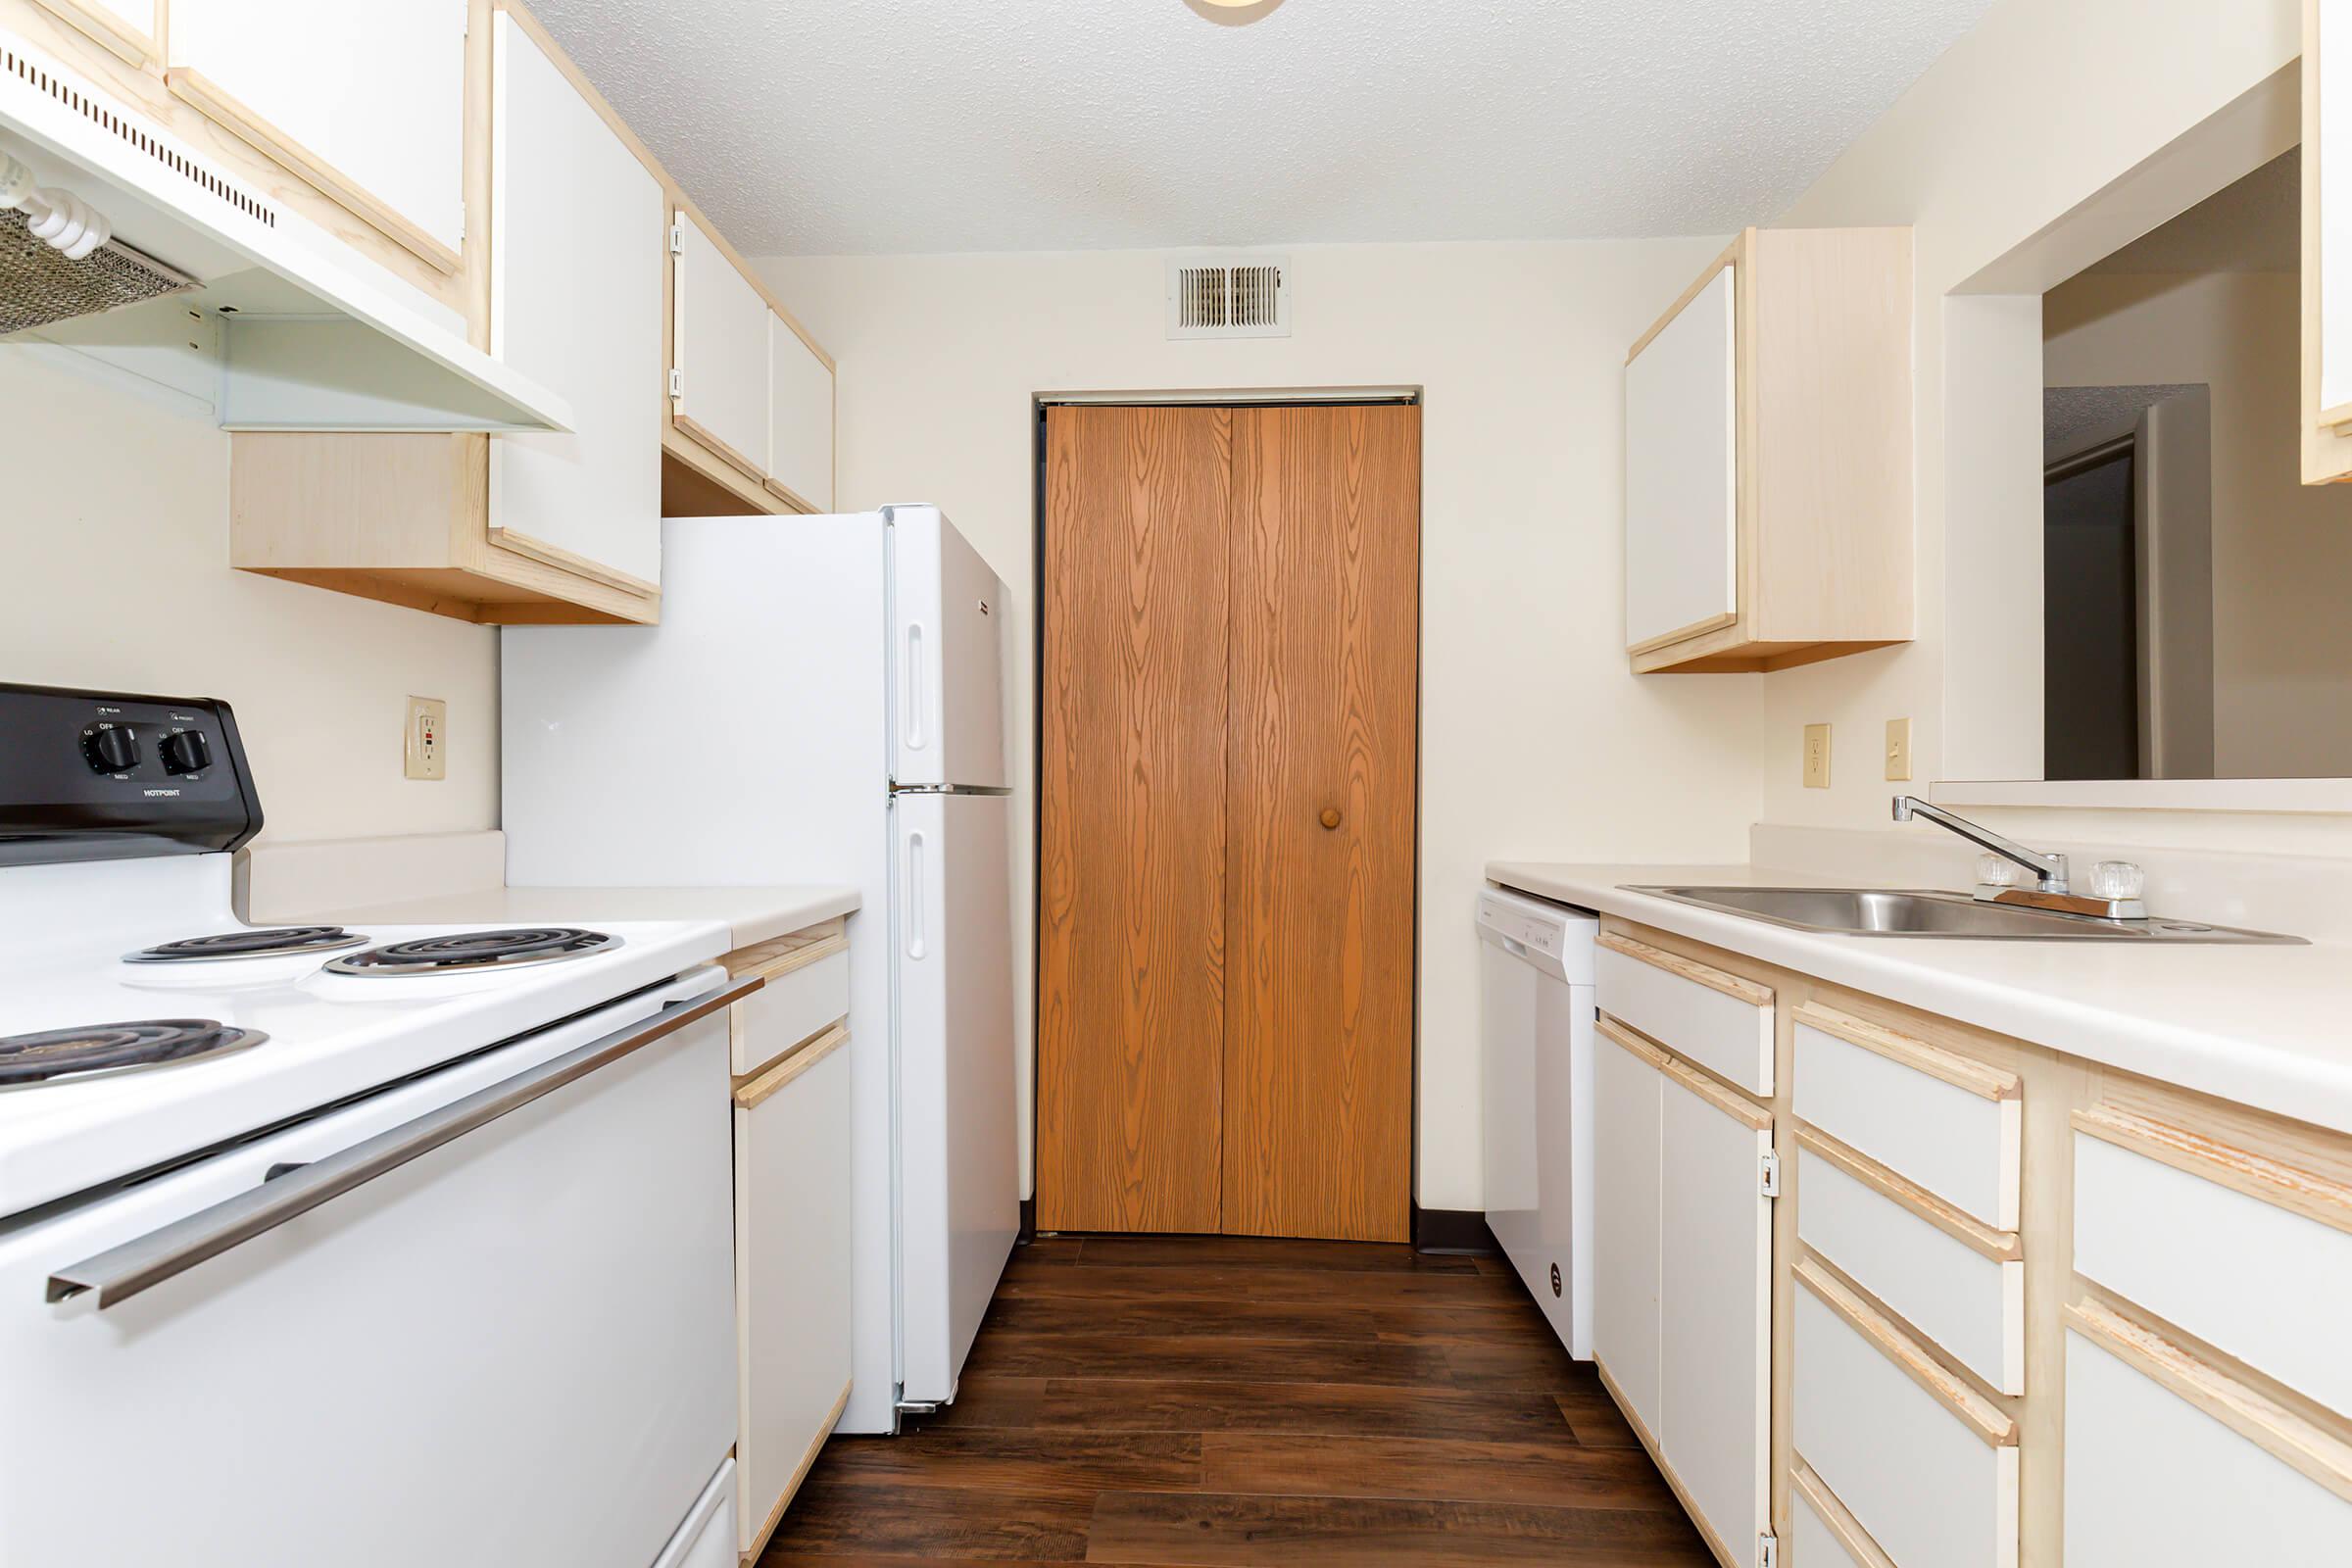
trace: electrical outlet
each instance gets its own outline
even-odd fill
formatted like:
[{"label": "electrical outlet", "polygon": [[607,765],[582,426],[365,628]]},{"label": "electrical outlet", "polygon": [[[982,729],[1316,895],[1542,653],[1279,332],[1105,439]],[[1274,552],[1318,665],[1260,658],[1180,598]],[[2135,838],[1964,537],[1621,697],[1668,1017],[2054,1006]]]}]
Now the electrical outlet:
[{"label": "electrical outlet", "polygon": [[404,735],[404,777],[411,779],[437,781],[446,779],[446,728],[447,707],[445,700],[411,696],[408,702]]},{"label": "electrical outlet", "polygon": [[1831,724],[1817,723],[1804,726],[1803,782],[1805,788],[1826,789],[1831,788]]},{"label": "electrical outlet", "polygon": [[1885,776],[1887,781],[1908,781],[1912,779],[1912,720],[1907,717],[1887,720],[1886,728],[1886,741]]}]

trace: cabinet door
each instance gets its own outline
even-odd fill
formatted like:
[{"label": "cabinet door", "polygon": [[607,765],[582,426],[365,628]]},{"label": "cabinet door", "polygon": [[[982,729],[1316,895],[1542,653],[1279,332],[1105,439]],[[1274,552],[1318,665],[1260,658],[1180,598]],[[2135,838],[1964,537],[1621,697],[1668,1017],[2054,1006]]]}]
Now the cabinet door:
[{"label": "cabinet door", "polygon": [[737,269],[720,244],[682,209],[675,214],[674,303],[674,418],[680,428],[758,483],[766,476],[770,434],[768,305]]},{"label": "cabinet door", "polygon": [[1662,1073],[1605,1025],[1595,1051],[1593,1106],[1593,1270],[1592,1353],[1640,1423],[1653,1435],[1659,1431]]},{"label": "cabinet door", "polygon": [[2352,1537],[2352,1450],[2180,1349],[2096,1307],[2072,1310],[2065,1343],[2064,1547],[2067,1568],[2191,1568],[2195,1565],[2342,1563]]},{"label": "cabinet door", "polygon": [[1739,616],[1736,267],[1727,264],[1632,359],[1626,368],[1625,586],[1628,648],[1639,652],[1730,624]]},{"label": "cabinet door", "polygon": [[738,1329],[741,1398],[738,1455],[737,1549],[750,1554],[765,1542],[839,1416],[852,1378],[852,1236],[850,1218],[851,1061],[844,1031],[813,1043],[736,1093],[735,1129]]},{"label": "cabinet door", "polygon": [[1768,1523],[1771,1206],[1762,1190],[1763,1159],[1772,1147],[1769,1114],[1685,1067],[1667,1075],[1663,1087],[1661,1183],[1659,1446],[1701,1521],[1738,1557],[1745,1557]]},{"label": "cabinet door", "polygon": [[449,272],[458,270],[464,234],[464,145],[466,0],[403,0],[398,4],[318,4],[313,0],[172,0],[169,18],[170,82],[173,91],[412,251]]},{"label": "cabinet door", "polygon": [[819,514],[833,509],[834,424],[834,370],[786,320],[771,311],[767,318],[770,423],[768,487]]},{"label": "cabinet door", "polygon": [[568,398],[574,411],[573,434],[499,435],[492,443],[490,526],[496,543],[612,586],[640,592],[658,587],[661,562],[662,311],[665,200],[662,185],[528,32],[503,12],[494,31],[491,350],[497,357]]}]

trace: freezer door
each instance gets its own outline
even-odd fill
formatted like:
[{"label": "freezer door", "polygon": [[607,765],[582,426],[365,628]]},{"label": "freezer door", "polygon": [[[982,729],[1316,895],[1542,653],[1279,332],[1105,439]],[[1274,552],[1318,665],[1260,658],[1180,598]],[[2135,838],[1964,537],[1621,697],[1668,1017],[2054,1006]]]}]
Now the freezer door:
[{"label": "freezer door", "polygon": [[896,981],[895,1041],[900,1090],[899,1182],[904,1400],[916,1404],[949,1400],[1018,1231],[1011,938],[1008,882],[1011,805],[1004,796],[901,795],[894,805],[893,961]]},{"label": "freezer door", "polygon": [[1009,591],[995,570],[934,507],[905,506],[885,509],[891,522],[891,697],[894,781],[902,785],[948,785],[995,788],[1007,784],[1004,698]]}]

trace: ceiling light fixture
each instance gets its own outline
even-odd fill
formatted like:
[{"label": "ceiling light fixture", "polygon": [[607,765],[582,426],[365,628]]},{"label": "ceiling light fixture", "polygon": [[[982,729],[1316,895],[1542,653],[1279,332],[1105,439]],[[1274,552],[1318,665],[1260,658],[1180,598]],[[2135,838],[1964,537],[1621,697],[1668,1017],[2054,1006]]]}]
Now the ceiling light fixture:
[{"label": "ceiling light fixture", "polygon": [[1237,26],[1255,22],[1277,8],[1283,0],[1184,0],[1187,6],[1204,19],[1221,25]]}]

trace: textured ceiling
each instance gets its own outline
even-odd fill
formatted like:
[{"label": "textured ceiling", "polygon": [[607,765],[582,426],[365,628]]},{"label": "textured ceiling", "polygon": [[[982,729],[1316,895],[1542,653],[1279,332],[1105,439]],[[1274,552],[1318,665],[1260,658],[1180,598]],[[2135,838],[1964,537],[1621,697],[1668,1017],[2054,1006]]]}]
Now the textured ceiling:
[{"label": "textured ceiling", "polygon": [[718,225],[748,254],[869,253],[1707,234],[1772,219],[1989,6],[1986,0],[1284,0],[1249,26],[1221,25],[1176,0],[534,0],[534,10]]},{"label": "textured ceiling", "polygon": [[2085,270],[2091,273],[2169,274],[2207,272],[2296,273],[2300,269],[2300,148],[2288,151]]}]

